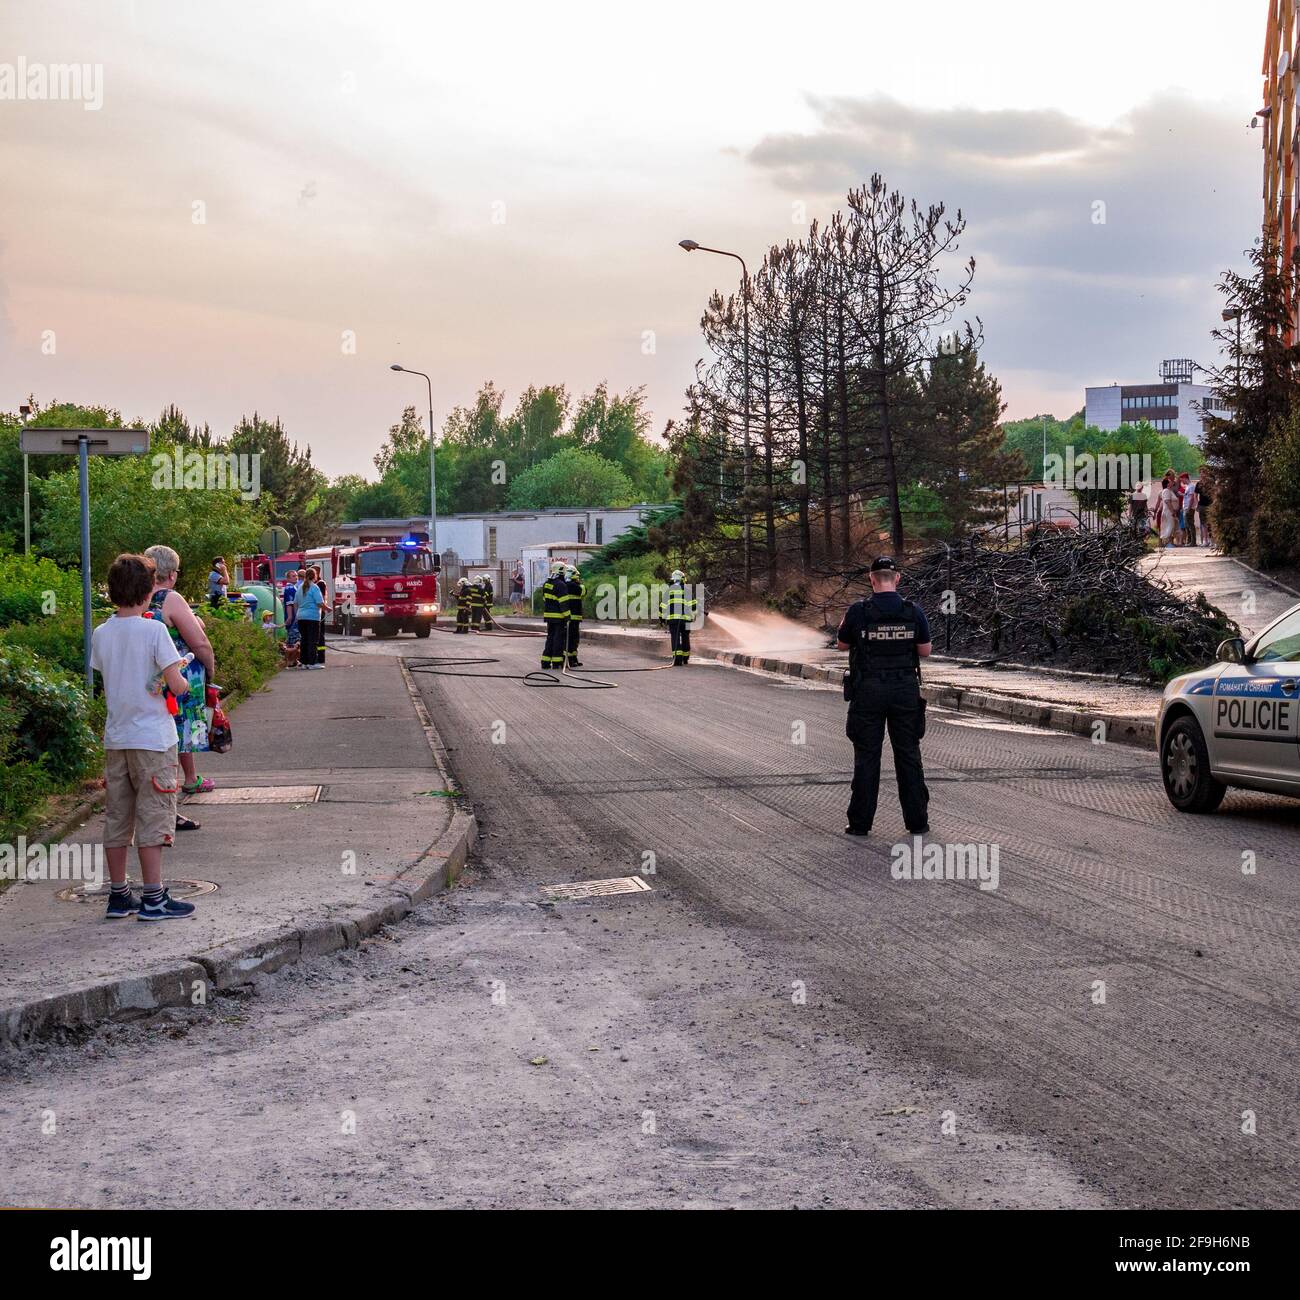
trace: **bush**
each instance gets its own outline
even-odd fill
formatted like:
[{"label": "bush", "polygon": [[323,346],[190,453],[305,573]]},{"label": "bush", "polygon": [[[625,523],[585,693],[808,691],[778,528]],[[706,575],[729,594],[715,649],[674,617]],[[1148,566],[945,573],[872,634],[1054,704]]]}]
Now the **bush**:
[{"label": "bush", "polygon": [[76,571],[63,569],[47,558],[0,553],[0,627],[30,622],[56,615],[81,610],[81,577]]},{"label": "bush", "polygon": [[18,743],[17,754],[20,760],[42,763],[55,781],[65,784],[80,779],[93,769],[98,747],[90,722],[90,704],[84,688],[73,678],[50,665],[22,646],[0,646],[0,696],[14,705],[13,724]]},{"label": "bush", "polygon": [[216,683],[222,686],[229,698],[243,697],[260,689],[278,670],[279,658],[275,642],[259,628],[245,618],[233,619],[222,616],[208,617],[216,611],[200,610],[206,631],[213,648],[216,665]]},{"label": "bush", "polygon": [[82,625],[80,612],[67,611],[60,614],[14,625],[0,630],[0,646],[17,646],[30,651],[73,677],[80,677],[84,671],[84,658]]}]

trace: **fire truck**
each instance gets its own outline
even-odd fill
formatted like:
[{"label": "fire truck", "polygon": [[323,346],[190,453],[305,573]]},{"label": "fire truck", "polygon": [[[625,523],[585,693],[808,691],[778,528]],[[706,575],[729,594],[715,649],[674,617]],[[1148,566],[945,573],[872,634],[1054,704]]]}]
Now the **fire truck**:
[{"label": "fire truck", "polygon": [[304,565],[318,567],[331,605],[331,627],[336,633],[349,632],[359,634],[369,626],[378,637],[391,637],[402,631],[410,631],[422,639],[429,636],[439,610],[437,567],[429,545],[409,539],[398,542],[369,543],[354,547],[321,547],[305,552]]},{"label": "fire truck", "polygon": [[[238,578],[241,584],[265,581],[270,572],[271,562],[269,555],[259,553],[255,555],[238,557],[236,566]],[[295,571],[303,565],[303,552],[285,552],[276,556],[275,567],[275,584],[277,592],[282,590],[289,572]]]}]

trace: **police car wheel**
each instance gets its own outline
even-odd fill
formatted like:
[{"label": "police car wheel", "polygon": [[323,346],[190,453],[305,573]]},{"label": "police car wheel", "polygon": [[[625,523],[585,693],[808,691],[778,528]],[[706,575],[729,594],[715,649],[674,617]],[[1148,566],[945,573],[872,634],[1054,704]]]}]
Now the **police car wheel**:
[{"label": "police car wheel", "polygon": [[1195,814],[1213,812],[1221,802],[1228,788],[1211,775],[1208,751],[1199,725],[1191,717],[1183,717],[1173,723],[1165,734],[1161,749],[1161,772],[1167,796],[1172,805],[1181,812]]}]

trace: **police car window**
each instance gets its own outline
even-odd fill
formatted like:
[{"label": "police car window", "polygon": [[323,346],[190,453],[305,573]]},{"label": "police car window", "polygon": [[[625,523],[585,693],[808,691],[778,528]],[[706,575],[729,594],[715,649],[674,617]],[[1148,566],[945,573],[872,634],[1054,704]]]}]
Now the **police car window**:
[{"label": "police car window", "polygon": [[1255,649],[1253,657],[1257,661],[1300,661],[1300,610],[1296,610],[1285,618],[1271,631],[1265,637]]}]

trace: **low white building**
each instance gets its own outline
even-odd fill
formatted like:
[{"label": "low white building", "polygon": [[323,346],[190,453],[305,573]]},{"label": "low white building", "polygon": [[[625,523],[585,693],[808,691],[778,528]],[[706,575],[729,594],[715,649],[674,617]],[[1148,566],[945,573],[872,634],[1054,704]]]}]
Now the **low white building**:
[{"label": "low white building", "polygon": [[[453,553],[462,564],[513,563],[521,558],[525,548],[569,543],[600,548],[664,506],[643,504],[620,508],[561,508],[533,511],[514,511],[454,514],[437,519],[438,550],[443,553]],[[332,538],[335,544],[351,546],[373,541],[391,541],[410,536],[427,541],[428,518],[406,519],[364,519],[337,525]]]}]

